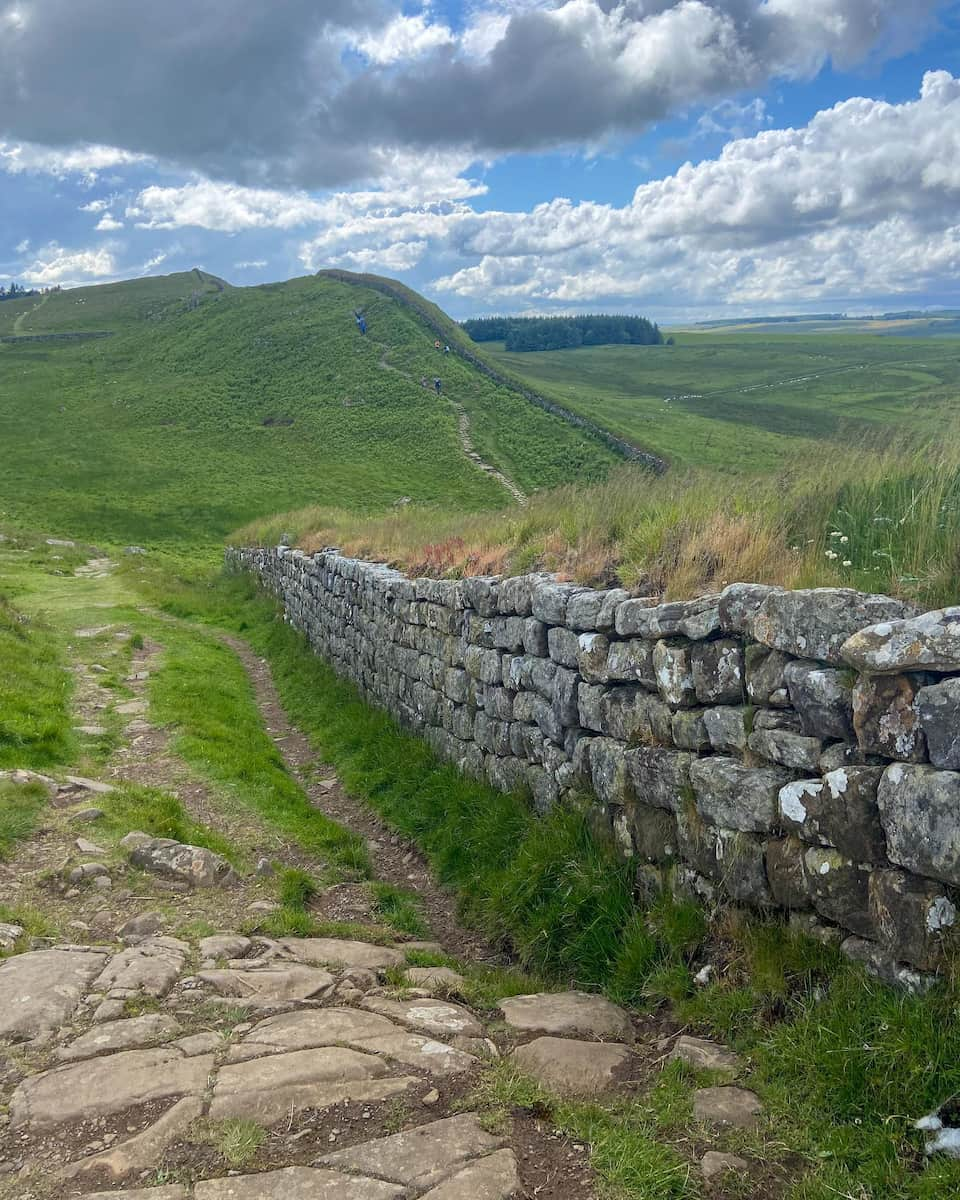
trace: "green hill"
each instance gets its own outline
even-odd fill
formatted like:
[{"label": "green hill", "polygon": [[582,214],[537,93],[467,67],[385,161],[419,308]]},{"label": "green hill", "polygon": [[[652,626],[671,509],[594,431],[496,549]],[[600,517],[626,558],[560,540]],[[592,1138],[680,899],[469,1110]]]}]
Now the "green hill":
[{"label": "green hill", "polygon": [[[17,522],[109,541],[213,543],[246,519],[310,504],[333,504],[364,511],[383,510],[404,498],[467,510],[501,507],[511,499],[504,486],[467,455],[463,442],[463,422],[477,454],[527,492],[573,479],[599,479],[616,459],[611,450],[491,379],[459,355],[436,352],[434,331],[416,310],[379,291],[324,275],[254,288],[234,288],[201,271],[53,293],[0,304],[0,407],[8,450],[0,467],[0,510]],[[93,332],[111,336],[76,341],[49,336]],[[365,311],[369,333],[360,336],[353,314]],[[443,395],[420,383],[441,376]]]}]

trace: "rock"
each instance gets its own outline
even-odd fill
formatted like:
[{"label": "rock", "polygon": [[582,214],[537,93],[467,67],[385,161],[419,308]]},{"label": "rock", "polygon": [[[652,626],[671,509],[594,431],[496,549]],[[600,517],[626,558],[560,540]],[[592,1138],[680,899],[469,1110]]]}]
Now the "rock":
[{"label": "rock", "polygon": [[891,861],[918,875],[957,885],[960,881],[960,774],[923,766],[895,763],[886,769],[880,783],[877,796],[881,822],[886,834],[888,854]]},{"label": "rock", "polygon": [[280,1014],[258,1022],[241,1043],[230,1046],[227,1062],[241,1062],[264,1054],[281,1053],[299,1049],[338,1045],[357,1045],[369,1039],[390,1036],[401,1031],[393,1022],[382,1016],[350,1008],[334,1007],[296,1011]]},{"label": "rock", "polygon": [[91,823],[96,821],[104,816],[104,810],[94,807],[87,807],[71,813],[70,820],[77,823]]},{"label": "rock", "polygon": [[704,722],[702,709],[681,709],[673,714],[671,722],[672,740],[677,747],[696,753],[704,753],[711,749],[710,739]]},{"label": "rock", "polygon": [[327,938],[283,938],[280,943],[286,953],[303,963],[345,967],[363,967],[375,970],[404,965],[406,955],[400,950],[364,942]]},{"label": "rock", "polygon": [[102,854],[106,853],[104,848],[88,840],[81,837],[76,839],[75,844],[76,849],[81,853],[86,854]]},{"label": "rock", "polygon": [[869,871],[832,849],[809,847],[803,854],[804,879],[808,896],[818,913],[863,936],[873,936],[874,930],[868,896]]},{"label": "rock", "polygon": [[[96,1179],[106,1176],[115,1181],[155,1168],[166,1147],[181,1137],[193,1122],[199,1119],[203,1110],[203,1099],[199,1096],[186,1096],[179,1100],[156,1121],[134,1137],[115,1145],[105,1152],[100,1152],[69,1165],[62,1170],[61,1177],[71,1179],[89,1177]],[[166,1189],[158,1188],[145,1193],[150,1200],[158,1200]],[[99,1193],[115,1200],[130,1193]]]},{"label": "rock", "polygon": [[180,1185],[164,1185],[154,1188],[150,1188],[92,1193],[85,1196],[81,1200],[188,1200],[188,1194],[186,1188]]},{"label": "rock", "polygon": [[796,771],[817,771],[823,744],[820,739],[778,729],[756,729],[749,735],[748,742],[749,749],[759,756]]},{"label": "rock", "polygon": [[[488,1156],[500,1148],[499,1141],[482,1129],[476,1114],[459,1115],[413,1128],[394,1135],[359,1144],[322,1157],[319,1163],[352,1172],[365,1173],[411,1188],[422,1189],[448,1178],[452,1170],[474,1159]],[[460,1189],[456,1194],[456,1200],[475,1195]]]},{"label": "rock", "polygon": [[19,1042],[43,1036],[69,1021],[81,998],[107,961],[106,954],[43,950],[24,953],[0,962],[0,1040]]},{"label": "rock", "polygon": [[656,679],[653,667],[653,647],[651,643],[636,639],[627,641],[613,642],[609,644],[607,656],[605,675],[607,681],[614,682],[641,683],[645,688],[656,689]]},{"label": "rock", "polygon": [[161,913],[154,911],[149,911],[128,919],[117,931],[117,936],[126,943],[138,942],[157,934],[163,926],[164,919]]},{"label": "rock", "polygon": [[176,1037],[181,1028],[172,1017],[159,1014],[147,1014],[138,1017],[101,1024],[82,1035],[68,1045],[58,1048],[55,1055],[60,1062],[69,1062],[89,1058],[118,1051],[149,1046]]},{"label": "rock", "polygon": [[107,993],[111,999],[122,998],[140,993],[160,998],[166,995],[182,971],[189,948],[187,944],[172,938],[153,937],[122,951],[111,959],[94,984],[97,989]]},{"label": "rock", "polygon": [[523,995],[503,999],[498,1006],[509,1028],[525,1032],[534,1032],[561,1037],[585,1036],[607,1041],[617,1041],[632,1044],[635,1038],[632,1023],[623,1009],[600,996],[577,991]]},{"label": "rock", "polygon": [[742,1175],[749,1170],[749,1163],[739,1155],[714,1151],[707,1151],[701,1160],[700,1164],[702,1176],[706,1182],[710,1182],[728,1172],[735,1172]]},{"label": "rock", "polygon": [[70,1122],[108,1116],[135,1105],[203,1092],[213,1063],[212,1057],[185,1058],[175,1050],[162,1048],[147,1050],[130,1050],[61,1067],[28,1077],[18,1087],[11,1100],[11,1127],[37,1132]]},{"label": "rock", "polygon": [[869,899],[872,918],[884,951],[897,961],[905,961],[922,970],[935,970],[941,965],[944,952],[944,942],[955,930],[958,910],[940,885],[894,870],[873,871],[869,881]]},{"label": "rock", "polygon": [[445,1043],[416,1034],[399,1031],[390,1034],[358,1040],[353,1044],[356,1048],[383,1056],[409,1067],[415,1068],[437,1076],[448,1076],[465,1073],[477,1064],[476,1056]]},{"label": "rock", "polygon": [[712,749],[721,754],[728,754],[744,751],[747,743],[747,712],[746,708],[723,706],[703,710],[703,722]]},{"label": "rock", "polygon": [[430,998],[397,1001],[384,997],[367,995],[361,1003],[362,1008],[394,1020],[412,1030],[438,1037],[451,1037],[457,1035],[473,1037],[482,1036],[482,1027],[470,1011],[460,1005],[447,1001]]},{"label": "rock", "polygon": [[115,789],[113,785],[83,777],[72,775],[68,775],[64,777],[66,782],[76,788],[97,794],[107,794],[112,793]]},{"label": "rock", "polygon": [[875,674],[893,674],[914,670],[927,670],[947,673],[960,671],[960,607],[951,607],[901,619],[883,620],[850,636],[842,647],[843,659],[858,671]]},{"label": "rock", "polygon": [[103,737],[109,732],[104,726],[96,724],[84,724],[76,727],[76,731],[81,734],[90,737]]},{"label": "rock", "polygon": [[853,737],[852,683],[848,672],[823,667],[816,663],[795,660],[785,667],[784,676],[792,705],[799,714],[803,733],[817,738],[849,740]]},{"label": "rock", "polygon": [[727,638],[699,644],[691,649],[692,674],[697,698],[702,704],[739,704],[743,702],[745,681],[743,649],[738,641]]},{"label": "rock", "polygon": [[[386,1078],[388,1070],[383,1061],[374,1055],[340,1047],[325,1047],[317,1049],[303,1049],[224,1066],[218,1074],[209,1113],[212,1121],[241,1116],[268,1125],[289,1117],[292,1111],[309,1107],[324,1108],[343,1101],[371,1101],[400,1093],[420,1081],[410,1077]],[[186,1059],[189,1064],[203,1059]]]},{"label": "rock", "polygon": [[933,766],[941,769],[960,770],[960,683],[960,678],[951,678],[919,689],[916,695],[915,707],[919,714],[921,729],[926,741],[930,760]]},{"label": "rock", "polygon": [[877,793],[883,769],[878,767],[848,767],[829,772],[822,778],[792,782],[781,789],[778,800],[781,822],[785,830],[797,832],[805,841],[835,848],[855,862],[881,864],[886,863],[886,841],[880,821]]},{"label": "rock", "polygon": [[585,1042],[564,1038],[540,1037],[517,1048],[510,1057],[521,1069],[548,1089],[561,1095],[586,1096],[596,1095],[609,1089],[617,1082],[618,1075],[633,1058],[628,1046],[612,1043]]},{"label": "rock", "polygon": [[241,999],[246,1005],[270,1005],[281,1001],[304,1000],[324,995],[335,983],[334,977],[327,971],[295,963],[272,962],[262,966],[251,965],[249,969],[240,968],[201,970],[197,976],[201,983],[212,988],[221,996]]},{"label": "rock", "polygon": [[906,604],[886,596],[865,594],[847,588],[817,588],[769,593],[763,600],[753,621],[753,635],[756,640],[783,652],[832,664],[841,664],[844,660],[841,650],[853,634],[879,621],[888,621],[911,616],[915,610]]},{"label": "rock", "polygon": [[764,706],[771,704],[774,696],[785,688],[784,672],[786,667],[792,660],[789,656],[769,647],[750,643],[745,650],[745,669],[747,696],[753,704]]},{"label": "rock", "polygon": [[773,767],[755,768],[746,766],[731,758],[714,756],[691,762],[690,772],[697,810],[705,819],[718,827],[746,832],[769,832],[774,828],[777,817],[777,802],[779,791],[790,779],[782,768]]},{"label": "rock", "polygon": [[686,645],[658,641],[654,648],[653,657],[654,671],[660,696],[664,702],[674,707],[690,705],[696,703],[696,693],[692,671],[690,651]]},{"label": "rock", "polygon": [[923,680],[915,676],[860,676],[853,689],[853,724],[861,751],[904,761],[922,761],[926,756],[925,739],[917,699]]},{"label": "rock", "polygon": [[863,965],[867,973],[894,987],[899,987],[913,995],[922,995],[938,982],[938,977],[930,974],[924,974],[909,966],[892,959],[877,942],[855,936],[850,936],[843,940],[840,946],[841,953],[851,961]]},{"label": "rock", "polygon": [[718,603],[719,616],[721,628],[727,633],[746,634],[753,638],[753,622],[757,615],[763,602],[770,593],[782,590],[767,585],[747,583],[733,583],[724,588],[720,595]]},{"label": "rock", "polygon": [[223,1039],[220,1033],[211,1031],[203,1032],[177,1039],[171,1044],[188,1057],[194,1057],[199,1055],[216,1053],[220,1048]]},{"label": "rock", "polygon": [[699,1088],[694,1094],[693,1116],[696,1120],[715,1127],[755,1128],[759,1121],[762,1105],[758,1096],[750,1090],[732,1086]]},{"label": "rock", "polygon": [[7,952],[11,951],[15,946],[17,941],[24,935],[24,930],[22,926],[10,923],[0,922],[0,951]]},{"label": "rock", "polygon": [[77,867],[65,868],[66,877],[68,881],[76,884],[84,882],[94,882],[99,878],[109,878],[108,868],[101,862],[86,862]]},{"label": "rock", "polygon": [[131,841],[131,834],[121,840],[121,846],[128,850],[131,863],[151,873],[185,883],[192,887],[199,888],[231,885],[237,881],[237,876],[225,858],[203,847],[194,846],[163,838],[150,838],[135,831],[139,836]]},{"label": "rock", "polygon": [[742,1072],[743,1065],[739,1056],[726,1047],[710,1041],[690,1036],[680,1036],[669,1053],[669,1059],[682,1061],[697,1069],[726,1072],[734,1077]]},{"label": "rock", "polygon": [[464,984],[464,977],[457,972],[447,967],[427,967],[423,968],[413,967],[405,970],[405,979],[411,986],[429,989],[456,990]]},{"label": "rock", "polygon": [[28,769],[14,769],[10,770],[0,770],[0,781],[8,781],[18,785],[38,784],[47,792],[48,797],[52,799],[56,797],[59,791],[59,786],[55,780],[43,774]]},{"label": "rock", "polygon": [[245,957],[253,945],[248,937],[235,934],[219,934],[202,938],[199,943],[199,952],[202,959],[237,959]]},{"label": "rock", "polygon": [[227,1178],[197,1182],[194,1191],[195,1200],[402,1200],[406,1193],[402,1188],[382,1181],[320,1168],[293,1166],[258,1174],[240,1176],[232,1175]]},{"label": "rock", "polygon": [[516,1157],[511,1149],[503,1149],[473,1162],[457,1171],[450,1177],[425,1194],[421,1200],[464,1200],[468,1197],[472,1200],[510,1200],[521,1195],[522,1190]]},{"label": "rock", "polygon": [[691,792],[690,767],[694,757],[690,754],[652,746],[643,746],[627,751],[624,757],[636,797],[646,804],[677,813]]}]

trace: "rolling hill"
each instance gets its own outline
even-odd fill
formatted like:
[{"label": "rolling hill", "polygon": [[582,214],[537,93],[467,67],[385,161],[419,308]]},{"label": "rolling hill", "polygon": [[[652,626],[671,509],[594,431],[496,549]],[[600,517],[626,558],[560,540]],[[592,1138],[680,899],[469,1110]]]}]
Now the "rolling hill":
[{"label": "rolling hill", "polygon": [[[408,499],[467,510],[504,507],[511,493],[488,467],[497,468],[522,493],[574,479],[598,479],[617,459],[612,450],[490,378],[465,358],[436,351],[434,331],[413,307],[350,279],[319,275],[256,288],[234,288],[201,271],[26,297],[0,306],[0,401],[7,451],[0,467],[0,507],[8,520],[109,541],[214,544],[241,521],[313,503],[376,511]],[[354,317],[359,308],[367,314],[368,334],[360,336]],[[436,395],[431,380],[442,377],[442,395]]]}]

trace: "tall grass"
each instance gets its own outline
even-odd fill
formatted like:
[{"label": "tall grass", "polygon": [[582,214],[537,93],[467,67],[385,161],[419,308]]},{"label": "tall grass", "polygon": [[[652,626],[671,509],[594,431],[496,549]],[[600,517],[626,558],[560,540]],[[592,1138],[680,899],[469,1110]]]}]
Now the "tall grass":
[{"label": "tall grass", "polygon": [[42,621],[29,618],[15,609],[0,594],[0,768],[13,767],[44,769],[69,760],[74,748],[68,704],[72,683],[54,636]]},{"label": "tall grass", "polygon": [[792,586],[844,585],[912,597],[929,606],[950,602],[960,594],[960,438],[948,437],[938,447],[901,445],[850,452],[825,450],[818,462],[803,462],[784,475],[734,479],[703,470],[657,478],[638,468],[624,465],[598,486],[572,485],[536,494],[524,510],[472,515],[413,505],[375,516],[317,506],[246,526],[232,537],[234,543],[294,542],[309,551],[336,544],[352,555],[389,561],[417,575],[453,576],[546,569],[588,584],[618,584],[681,598],[743,579]]}]

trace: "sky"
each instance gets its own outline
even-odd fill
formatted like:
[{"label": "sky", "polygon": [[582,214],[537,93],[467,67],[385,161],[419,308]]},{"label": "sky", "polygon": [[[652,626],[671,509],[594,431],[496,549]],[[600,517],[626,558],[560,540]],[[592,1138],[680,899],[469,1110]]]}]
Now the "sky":
[{"label": "sky", "polygon": [[863,312],[960,305],[960,0],[270,0],[163,0],[0,0],[0,283],[68,287],[200,267],[240,286],[276,281],[332,266],[398,277],[458,317],[505,313],[624,311],[670,321],[793,312]]}]

